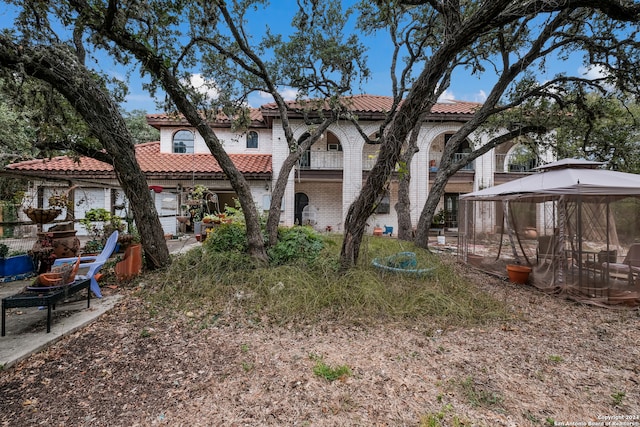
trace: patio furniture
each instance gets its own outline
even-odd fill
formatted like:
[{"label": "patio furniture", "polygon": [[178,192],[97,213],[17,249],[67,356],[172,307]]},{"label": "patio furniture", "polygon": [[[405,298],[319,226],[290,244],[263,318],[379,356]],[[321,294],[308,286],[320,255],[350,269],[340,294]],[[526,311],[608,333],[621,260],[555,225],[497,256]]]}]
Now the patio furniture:
[{"label": "patio furniture", "polygon": [[55,307],[56,303],[65,299],[69,296],[83,289],[87,289],[87,309],[90,305],[90,289],[91,279],[85,278],[73,282],[67,285],[50,287],[30,287],[19,293],[2,299],[2,311],[1,336],[5,336],[6,331],[5,326],[6,309],[22,307],[47,307],[47,334],[51,329],[51,312]]},{"label": "patio furniture", "polygon": [[[114,251],[118,240],[118,231],[116,230],[109,237],[101,253],[96,256],[84,256],[80,257],[80,261],[79,270],[88,269],[88,271],[84,274],[75,275],[76,280],[83,279],[90,279],[91,283],[91,291],[99,298],[103,298],[97,280],[95,276]],[[60,264],[74,260],[76,258],[63,258],[55,260],[53,267]]]},{"label": "patio furniture", "polygon": [[627,279],[631,285],[634,283],[634,279],[640,274],[640,243],[636,243],[631,245],[622,263],[618,263],[606,262],[602,263],[602,270],[609,273],[609,277],[620,279]]}]

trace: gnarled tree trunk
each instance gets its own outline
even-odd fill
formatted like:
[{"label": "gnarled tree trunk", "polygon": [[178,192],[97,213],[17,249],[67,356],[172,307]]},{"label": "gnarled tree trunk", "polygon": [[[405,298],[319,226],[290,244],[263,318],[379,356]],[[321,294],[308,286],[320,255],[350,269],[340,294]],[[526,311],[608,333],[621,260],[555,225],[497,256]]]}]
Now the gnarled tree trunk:
[{"label": "gnarled tree trunk", "polygon": [[129,200],[145,253],[146,266],[152,270],[170,264],[171,260],[160,221],[148,188],[147,181],[136,160],[133,141],[117,105],[109,94],[98,84],[98,80],[78,61],[68,47],[56,45],[42,46],[16,45],[4,35],[0,40],[0,66],[25,72],[29,76],[48,83],[64,96],[82,117],[106,150],[106,157],[112,164],[118,180]]}]

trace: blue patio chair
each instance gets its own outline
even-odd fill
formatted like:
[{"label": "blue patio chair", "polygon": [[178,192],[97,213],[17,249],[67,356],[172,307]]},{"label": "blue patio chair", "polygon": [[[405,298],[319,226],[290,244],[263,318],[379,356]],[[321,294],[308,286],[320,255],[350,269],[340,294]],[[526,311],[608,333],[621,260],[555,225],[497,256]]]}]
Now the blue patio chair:
[{"label": "blue patio chair", "polygon": [[[117,243],[119,233],[116,229],[109,237],[101,253],[96,256],[84,256],[80,257],[80,264],[78,269],[84,271],[84,269],[88,269],[85,274],[77,274],[75,277],[76,280],[90,278],[91,282],[90,288],[97,298],[102,298],[101,291],[95,276],[114,251]],[[78,258],[61,258],[55,260],[53,266],[74,260]]]},{"label": "blue patio chair", "polygon": [[386,226],[385,224],[384,229],[382,234],[384,235],[388,235],[387,234],[391,237],[393,232],[393,227],[391,226]]}]

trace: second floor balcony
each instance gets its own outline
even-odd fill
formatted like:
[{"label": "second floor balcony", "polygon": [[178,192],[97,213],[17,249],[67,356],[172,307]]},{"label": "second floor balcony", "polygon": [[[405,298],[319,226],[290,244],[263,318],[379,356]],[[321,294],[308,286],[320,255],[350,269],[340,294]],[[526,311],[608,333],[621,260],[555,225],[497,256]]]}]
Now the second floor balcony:
[{"label": "second floor balcony", "polygon": [[516,173],[531,172],[540,164],[536,158],[528,157],[522,157],[506,154],[495,154],[495,173]]},{"label": "second floor balcony", "polygon": [[[342,151],[308,151],[300,158],[299,165],[299,169],[304,170],[341,170],[345,167],[344,162],[344,156]],[[372,155],[365,155],[362,160],[362,171],[370,171],[376,162],[378,157]],[[441,161],[441,155],[438,153],[430,155],[430,161],[433,165],[436,169]],[[473,161],[461,168],[461,171],[472,172],[475,170],[475,162]],[[461,160],[465,154],[463,153],[455,153],[454,161]],[[435,169],[430,171],[434,173]]]},{"label": "second floor balcony", "polygon": [[299,164],[299,168],[302,170],[342,170],[344,166],[343,155],[343,151],[306,151],[300,159]]},{"label": "second floor balcony", "polygon": [[[430,153],[429,158],[429,172],[437,172],[438,169],[441,162],[442,157],[442,153]],[[460,171],[464,171],[471,172],[475,171],[475,161],[471,161],[463,167]],[[463,159],[466,153],[454,153],[453,163],[459,161]]]}]

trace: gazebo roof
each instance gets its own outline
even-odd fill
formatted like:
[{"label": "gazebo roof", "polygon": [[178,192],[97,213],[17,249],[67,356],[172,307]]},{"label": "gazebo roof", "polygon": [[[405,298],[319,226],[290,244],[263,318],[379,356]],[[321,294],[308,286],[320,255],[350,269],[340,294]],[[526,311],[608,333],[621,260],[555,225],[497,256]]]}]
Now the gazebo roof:
[{"label": "gazebo roof", "polygon": [[564,159],[538,168],[538,172],[516,180],[471,193],[461,195],[459,199],[468,200],[497,200],[530,198],[535,199],[549,198],[553,196],[566,195],[605,196],[625,196],[640,195],[640,175],[607,170],[598,168],[602,163],[576,159]]}]

